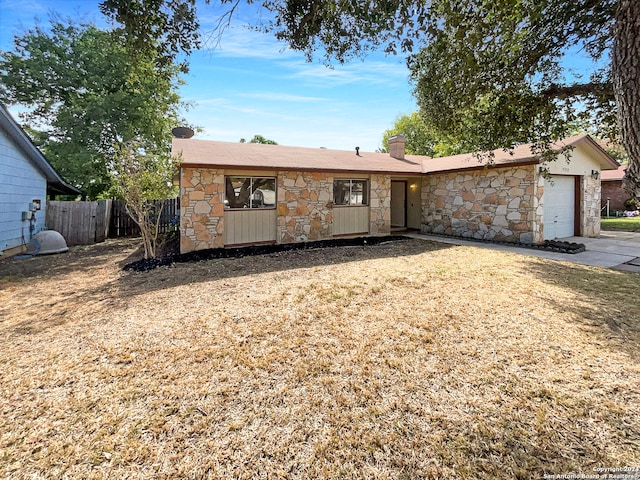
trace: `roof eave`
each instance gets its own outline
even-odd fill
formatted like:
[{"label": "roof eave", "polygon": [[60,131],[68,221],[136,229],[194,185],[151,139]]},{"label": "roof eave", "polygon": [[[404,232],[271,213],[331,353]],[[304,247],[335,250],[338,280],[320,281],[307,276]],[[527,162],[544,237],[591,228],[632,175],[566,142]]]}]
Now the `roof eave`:
[{"label": "roof eave", "polygon": [[83,194],[80,190],[68,184],[55,170],[17,122],[13,118],[4,105],[0,103],[0,126],[17,145],[27,157],[44,175],[48,183],[59,186],[63,189],[75,192],[72,194]]},{"label": "roof eave", "polygon": [[432,174],[438,174],[465,171],[473,171],[492,168],[507,168],[517,166],[522,166],[535,165],[540,163],[540,159],[536,158],[529,158],[529,159],[500,163],[488,163],[469,166],[454,167],[445,169],[431,170],[423,169],[422,173],[427,175]]},{"label": "roof eave", "polygon": [[365,174],[381,174],[404,175],[419,175],[423,173],[419,170],[410,170],[376,169],[341,169],[321,167],[307,167],[256,165],[251,166],[239,164],[216,164],[192,162],[183,162],[180,163],[180,168],[196,168],[223,169],[245,170],[249,171],[254,170],[293,171],[354,173]]}]

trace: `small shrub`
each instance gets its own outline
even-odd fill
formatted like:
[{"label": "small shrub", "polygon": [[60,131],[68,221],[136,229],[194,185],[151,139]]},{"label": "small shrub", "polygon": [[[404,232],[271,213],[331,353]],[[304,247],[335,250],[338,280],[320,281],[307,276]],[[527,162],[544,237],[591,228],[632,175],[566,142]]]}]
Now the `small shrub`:
[{"label": "small shrub", "polygon": [[634,211],[640,209],[640,203],[637,198],[631,197],[624,201],[624,204],[625,210],[630,211]]}]

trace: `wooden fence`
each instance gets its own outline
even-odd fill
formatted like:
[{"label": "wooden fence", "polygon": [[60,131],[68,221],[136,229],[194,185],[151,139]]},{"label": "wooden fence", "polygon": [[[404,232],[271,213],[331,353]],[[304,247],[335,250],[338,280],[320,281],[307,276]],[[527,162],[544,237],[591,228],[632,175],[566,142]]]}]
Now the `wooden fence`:
[{"label": "wooden fence", "polygon": [[[126,204],[122,201],[114,201],[112,207],[111,222],[109,228],[109,238],[140,236],[140,232],[139,228],[135,222],[126,211]],[[159,233],[166,233],[177,227],[177,219],[178,199],[169,199],[165,200],[155,200],[152,205],[157,212],[163,203],[159,226],[158,224]]]},{"label": "wooden fence", "polygon": [[95,202],[53,201],[47,202],[46,219],[46,228],[58,231],[65,239],[68,246],[91,244],[104,241],[107,237],[109,229],[111,208],[114,202],[110,200],[102,200]]},{"label": "wooden fence", "polygon": [[[133,237],[141,235],[139,228],[132,218],[128,215],[124,202],[117,200],[102,200],[93,202],[50,201],[47,205],[46,228],[60,232],[69,246],[91,244],[103,241],[107,238],[126,237]],[[173,199],[153,201],[157,210],[163,202],[159,228],[159,233],[166,233],[177,227],[177,221],[178,199]]]}]

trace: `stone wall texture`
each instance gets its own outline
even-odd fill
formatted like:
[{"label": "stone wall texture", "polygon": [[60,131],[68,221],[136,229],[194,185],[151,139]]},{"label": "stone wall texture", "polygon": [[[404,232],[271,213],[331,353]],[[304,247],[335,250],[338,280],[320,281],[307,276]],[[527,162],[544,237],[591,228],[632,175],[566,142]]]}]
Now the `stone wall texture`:
[{"label": "stone wall texture", "polygon": [[541,192],[534,166],[480,169],[471,171],[436,174],[423,177],[422,186],[422,232],[450,235],[469,238],[525,243],[533,243],[541,241],[541,216],[538,209]]},{"label": "stone wall texture", "polygon": [[370,235],[385,235],[390,233],[391,221],[391,197],[390,193],[391,185],[391,179],[389,175],[371,175],[370,182],[370,226],[369,231]]},{"label": "stone wall texture", "polygon": [[[530,165],[433,174],[422,177],[421,194],[422,211],[421,232],[489,240],[522,243],[540,243],[543,237],[544,180],[534,165]],[[277,243],[305,242],[333,238],[333,174],[316,172],[282,171],[277,173]],[[180,246],[181,252],[224,247],[224,170],[200,168],[183,168],[181,179],[181,203]],[[371,174],[370,179],[369,214],[371,235],[383,235],[390,233],[391,201],[390,195],[391,179],[389,175]],[[597,236],[600,231],[601,190],[599,180],[581,176],[580,229],[582,236]]]},{"label": "stone wall texture", "polygon": [[[317,172],[281,171],[273,174],[277,176],[277,218],[276,243],[290,243],[312,241],[333,238],[333,174]],[[181,252],[224,247],[224,204],[225,174],[224,170],[200,168],[182,168],[180,244]],[[383,235],[390,233],[390,214],[391,210],[390,187],[391,183],[389,175],[372,175],[370,181],[369,201],[370,235]]]},{"label": "stone wall texture", "polygon": [[600,233],[600,219],[601,197],[600,179],[594,179],[590,176],[582,176],[581,181],[582,193],[581,197],[580,214],[580,235],[586,237],[597,237]]},{"label": "stone wall texture", "polygon": [[288,243],[312,241],[330,238],[332,234],[333,206],[333,176],[327,173],[286,171],[278,173],[277,210],[277,235],[278,243]]},{"label": "stone wall texture", "polygon": [[183,168],[181,179],[181,200],[180,251],[183,253],[196,250],[224,247],[224,170],[197,168]]}]

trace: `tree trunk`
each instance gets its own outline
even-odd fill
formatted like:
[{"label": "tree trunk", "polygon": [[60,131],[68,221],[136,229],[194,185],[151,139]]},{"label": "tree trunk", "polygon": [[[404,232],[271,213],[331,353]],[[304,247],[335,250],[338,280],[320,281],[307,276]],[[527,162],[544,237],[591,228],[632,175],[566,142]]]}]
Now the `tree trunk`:
[{"label": "tree trunk", "polygon": [[618,7],[614,29],[614,41],[612,55],[612,73],[614,85],[614,90],[618,111],[618,118],[622,143],[629,157],[629,163],[624,181],[624,187],[631,196],[640,198],[640,0],[620,0]]}]

